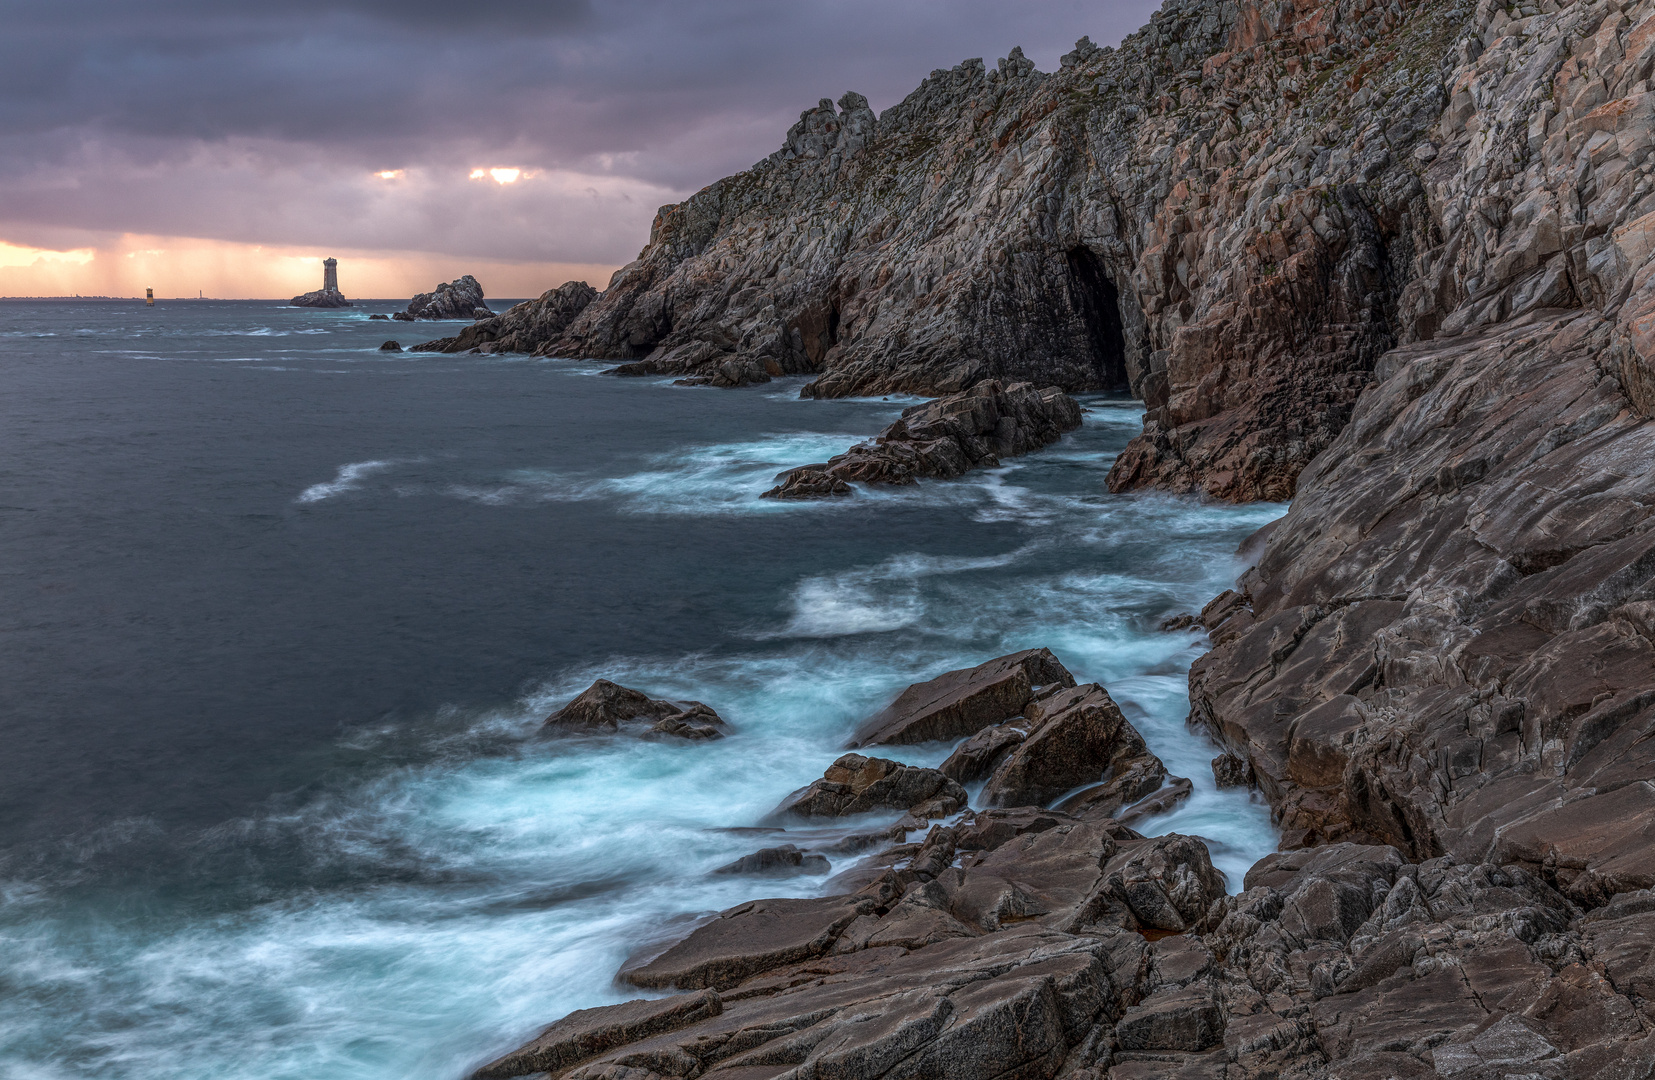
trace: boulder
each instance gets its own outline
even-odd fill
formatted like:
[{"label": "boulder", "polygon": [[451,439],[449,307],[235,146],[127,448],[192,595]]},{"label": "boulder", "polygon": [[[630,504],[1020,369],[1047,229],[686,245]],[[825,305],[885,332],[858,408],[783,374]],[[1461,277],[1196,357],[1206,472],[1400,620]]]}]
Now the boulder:
[{"label": "boulder", "polygon": [[1046,805],[1064,793],[1104,778],[1128,774],[1136,764],[1148,767],[1127,801],[1141,797],[1153,776],[1151,791],[1159,787],[1166,771],[1148,750],[1141,736],[1124,717],[1102,685],[1092,683],[1060,690],[1042,700],[1031,702],[1026,711],[1030,733],[1008,752],[983,791],[982,801],[989,806]]},{"label": "boulder", "polygon": [[389,320],[390,316],[382,313],[376,313],[369,316],[369,320]]},{"label": "boulder", "polygon": [[626,729],[693,740],[716,739],[728,734],[729,726],[713,709],[699,702],[679,703],[651,698],[643,692],[600,679],[546,719],[543,728],[568,733],[613,732]]},{"label": "boulder", "polygon": [[1037,695],[1074,685],[1074,679],[1049,650],[1041,648],[1005,655],[972,668],[954,670],[907,688],[892,703],[861,726],[847,747],[852,749],[883,744],[899,745],[952,740],[976,734],[985,727],[1017,718]]},{"label": "boulder", "polygon": [[1026,719],[1020,718],[986,728],[962,742],[939,767],[939,771],[962,784],[974,782],[989,777],[1006,757],[1027,738],[1031,725]]},{"label": "boulder", "polygon": [[998,466],[1000,458],[1020,455],[1050,444],[1081,424],[1080,405],[1056,386],[1038,390],[1030,383],[1003,384],[989,379],[967,391],[909,408],[871,442],[860,444],[825,463],[797,467],[778,475],[778,483],[761,497],[785,499],[809,498],[850,493],[849,482],[897,485],[911,484],[921,477],[954,478],[973,468]]},{"label": "boulder", "polygon": [[394,340],[388,340],[379,347],[379,351],[402,352],[402,348],[398,342]]},{"label": "boulder", "polygon": [[483,289],[476,279],[468,274],[448,283],[440,284],[431,292],[418,294],[409,302],[405,312],[410,318],[435,320],[454,319],[473,319],[477,310],[491,314],[483,303]]},{"label": "boulder", "polygon": [[823,778],[787,797],[771,816],[808,818],[843,817],[885,810],[908,810],[915,818],[945,817],[966,806],[967,797],[963,787],[935,769],[910,766],[894,761],[851,753],[841,756],[824,774]]}]

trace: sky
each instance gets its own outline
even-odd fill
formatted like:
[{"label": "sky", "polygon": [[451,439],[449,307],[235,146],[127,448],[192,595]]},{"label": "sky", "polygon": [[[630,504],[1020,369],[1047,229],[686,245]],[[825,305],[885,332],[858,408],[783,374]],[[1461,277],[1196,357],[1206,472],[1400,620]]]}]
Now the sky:
[{"label": "sky", "polygon": [[433,0],[0,0],[6,32],[0,39],[0,296],[87,295],[271,298],[320,287],[320,258],[339,258],[341,287],[349,297],[402,298],[470,272],[492,297],[529,297],[576,277],[602,288],[614,270],[637,256],[657,209],[775,151],[800,110],[855,89],[881,111],[905,97],[931,70],[981,56],[991,65],[1019,44],[1041,70],[1051,70],[1082,34],[1110,46],[1146,22],[1157,3],[1135,0]]}]

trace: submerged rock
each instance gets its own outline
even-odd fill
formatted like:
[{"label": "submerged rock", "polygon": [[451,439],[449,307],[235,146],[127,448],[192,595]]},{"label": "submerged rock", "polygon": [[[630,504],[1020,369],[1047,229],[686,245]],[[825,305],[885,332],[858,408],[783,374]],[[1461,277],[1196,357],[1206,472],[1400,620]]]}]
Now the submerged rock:
[{"label": "submerged rock", "polygon": [[966,806],[966,793],[959,784],[936,770],[852,753],[841,756],[819,780],[787,797],[773,812],[773,816],[814,818],[850,816],[885,809],[907,810],[917,818],[945,817]]},{"label": "submerged rock", "polygon": [[995,381],[986,381],[965,392],[909,408],[870,443],[861,444],[823,464],[800,466],[777,476],[781,483],[762,494],[766,498],[810,498],[851,493],[848,482],[908,485],[923,477],[953,478],[973,468],[997,466],[1001,457],[1018,456],[1054,442],[1082,422],[1079,403],[1055,387],[1037,391],[1032,384],[1019,383],[1006,387]]},{"label": "submerged rock", "polygon": [[378,347],[380,351],[385,351],[398,352],[403,351],[399,343],[394,340],[388,340]]},{"label": "submerged rock", "polygon": [[820,854],[803,852],[793,844],[761,849],[710,872],[716,875],[733,875],[783,877],[799,875],[826,875],[831,868],[828,858]]},{"label": "submerged rock", "polygon": [[391,316],[381,313],[369,314],[369,320],[389,320]]},{"label": "submerged rock", "polygon": [[711,708],[699,702],[679,703],[651,698],[642,692],[601,679],[546,719],[543,728],[572,733],[615,732],[625,728],[692,740],[717,739],[728,733],[728,724]]},{"label": "submerged rock", "polygon": [[445,320],[474,318],[477,311],[491,314],[483,303],[483,288],[476,279],[469,274],[448,283],[440,284],[430,293],[417,294],[407,306],[404,313],[415,319]]}]

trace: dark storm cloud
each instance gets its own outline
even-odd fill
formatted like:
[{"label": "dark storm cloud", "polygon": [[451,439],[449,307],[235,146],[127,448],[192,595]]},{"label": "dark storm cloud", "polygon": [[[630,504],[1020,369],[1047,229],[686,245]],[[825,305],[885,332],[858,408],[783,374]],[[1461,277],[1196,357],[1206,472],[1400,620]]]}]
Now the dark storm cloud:
[{"label": "dark storm cloud", "polygon": [[[829,2],[526,0],[458,4],[436,0],[296,0],[260,4],[185,0],[157,3],[56,0],[7,4],[7,32],[0,40],[0,221],[9,229],[79,228],[206,236],[274,243],[319,241],[307,234],[345,227],[357,244],[424,251],[464,236],[487,246],[498,239],[539,258],[630,258],[643,236],[616,249],[616,236],[635,232],[654,207],[627,209],[630,201],[686,192],[754,162],[778,146],[789,122],[818,98],[856,88],[883,109],[910,92],[931,69],[981,55],[991,62],[1019,43],[1046,70],[1082,34],[1111,43],[1147,19],[1152,2],[934,0]],[[521,222],[534,219],[535,186],[524,182],[506,196],[462,181],[467,168],[495,164],[590,174],[622,185],[596,195],[611,224],[568,222],[526,240]],[[361,188],[368,171],[407,168],[425,184],[394,199]],[[591,216],[567,190],[544,211]],[[580,255],[550,248],[566,242],[582,248]]]}]

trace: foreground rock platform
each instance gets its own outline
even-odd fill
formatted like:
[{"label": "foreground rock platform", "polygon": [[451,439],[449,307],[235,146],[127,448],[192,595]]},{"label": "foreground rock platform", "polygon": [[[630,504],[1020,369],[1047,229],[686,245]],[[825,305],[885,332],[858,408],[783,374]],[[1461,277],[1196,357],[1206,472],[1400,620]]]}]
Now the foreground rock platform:
[{"label": "foreground rock platform", "polygon": [[781,483],[762,494],[766,498],[793,499],[850,494],[849,482],[904,485],[925,477],[954,478],[974,468],[996,467],[1002,457],[1018,456],[1050,444],[1082,423],[1079,403],[1055,387],[1038,390],[1030,383],[1004,385],[992,380],[977,384],[971,390],[905,409],[901,417],[869,443],[860,444],[826,463],[800,466],[777,476]]}]

